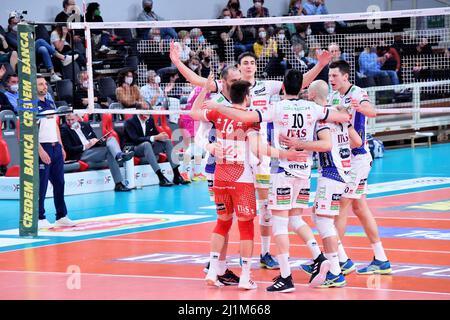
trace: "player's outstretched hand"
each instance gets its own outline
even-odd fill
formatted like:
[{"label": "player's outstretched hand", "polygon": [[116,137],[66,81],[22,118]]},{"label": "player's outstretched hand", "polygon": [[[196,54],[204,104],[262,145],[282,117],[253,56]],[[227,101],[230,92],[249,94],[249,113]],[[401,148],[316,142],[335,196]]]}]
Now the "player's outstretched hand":
[{"label": "player's outstretched hand", "polygon": [[211,88],[215,86],[214,82],[215,78],[213,71],[212,73],[211,71],[204,86],[204,89],[209,91],[209,88]]},{"label": "player's outstretched hand", "polygon": [[180,43],[176,43],[172,40],[170,43],[170,57],[171,61],[175,63],[176,62],[180,61],[180,56],[181,48],[179,44]]},{"label": "player's outstretched hand", "polygon": [[289,148],[301,148],[300,143],[300,141],[296,138],[285,136],[287,135],[280,134],[279,138],[279,142],[283,145],[287,146]]},{"label": "player's outstretched hand", "polygon": [[323,67],[327,66],[330,62],[332,58],[332,57],[329,51],[325,50],[322,50],[318,52],[318,56],[317,56],[319,64]]}]

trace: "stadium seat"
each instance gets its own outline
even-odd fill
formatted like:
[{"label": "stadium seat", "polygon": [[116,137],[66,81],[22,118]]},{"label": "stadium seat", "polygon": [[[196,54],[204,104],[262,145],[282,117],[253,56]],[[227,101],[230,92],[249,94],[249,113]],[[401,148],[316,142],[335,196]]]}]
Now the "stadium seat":
[{"label": "stadium seat", "polygon": [[99,93],[100,94],[99,98],[102,99],[106,99],[109,101],[117,101],[116,94],[116,84],[112,77],[105,77],[104,78],[100,78],[98,81]]},{"label": "stadium seat", "polygon": [[66,105],[70,105],[73,100],[73,84],[71,80],[69,79],[64,79],[66,80],[61,80],[56,82],[56,86],[57,100],[59,101],[63,101],[68,102],[70,103]]},{"label": "stadium seat", "polygon": [[8,110],[0,112],[0,117],[2,132],[0,146],[0,153],[2,154],[0,157],[0,165],[5,166],[12,165],[7,168],[6,176],[19,176],[19,166],[20,160],[19,156],[20,148],[18,134],[18,130],[16,131],[17,124],[17,120],[16,116],[13,111]]}]

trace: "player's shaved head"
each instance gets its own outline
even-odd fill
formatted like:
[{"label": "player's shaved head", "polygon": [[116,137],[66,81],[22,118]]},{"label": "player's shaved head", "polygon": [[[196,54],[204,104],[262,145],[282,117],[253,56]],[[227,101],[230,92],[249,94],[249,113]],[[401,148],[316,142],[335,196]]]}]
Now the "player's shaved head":
[{"label": "player's shaved head", "polygon": [[328,85],[325,81],[321,80],[314,80],[310,85],[307,92],[315,97],[323,100],[324,99],[326,100],[328,95],[328,91],[329,91]]}]

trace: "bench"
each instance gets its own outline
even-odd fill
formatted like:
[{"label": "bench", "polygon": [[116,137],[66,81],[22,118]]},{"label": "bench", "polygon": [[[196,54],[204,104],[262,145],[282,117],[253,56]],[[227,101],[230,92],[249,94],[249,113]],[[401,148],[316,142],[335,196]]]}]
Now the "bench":
[{"label": "bench", "polygon": [[[424,144],[428,144],[429,147],[431,147],[431,139],[435,134],[432,132],[416,132],[412,135],[411,136],[411,144],[412,148],[415,148],[416,145]],[[415,139],[419,138],[423,138],[425,137],[427,138],[427,142],[423,143],[415,143]]]}]

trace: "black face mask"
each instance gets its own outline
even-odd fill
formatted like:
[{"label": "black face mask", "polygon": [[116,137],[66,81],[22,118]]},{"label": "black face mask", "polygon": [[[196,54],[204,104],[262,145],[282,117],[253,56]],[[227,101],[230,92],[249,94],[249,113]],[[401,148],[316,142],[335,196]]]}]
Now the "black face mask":
[{"label": "black face mask", "polygon": [[150,13],[152,11],[152,7],[150,6],[146,6],[145,8],[144,6],[144,10],[146,13]]},{"label": "black face mask", "polygon": [[230,4],[230,7],[235,10],[238,10],[239,8],[239,7],[238,3],[234,3]]},{"label": "black face mask", "polygon": [[207,64],[208,63],[210,62],[210,57],[205,57],[204,60]]}]

